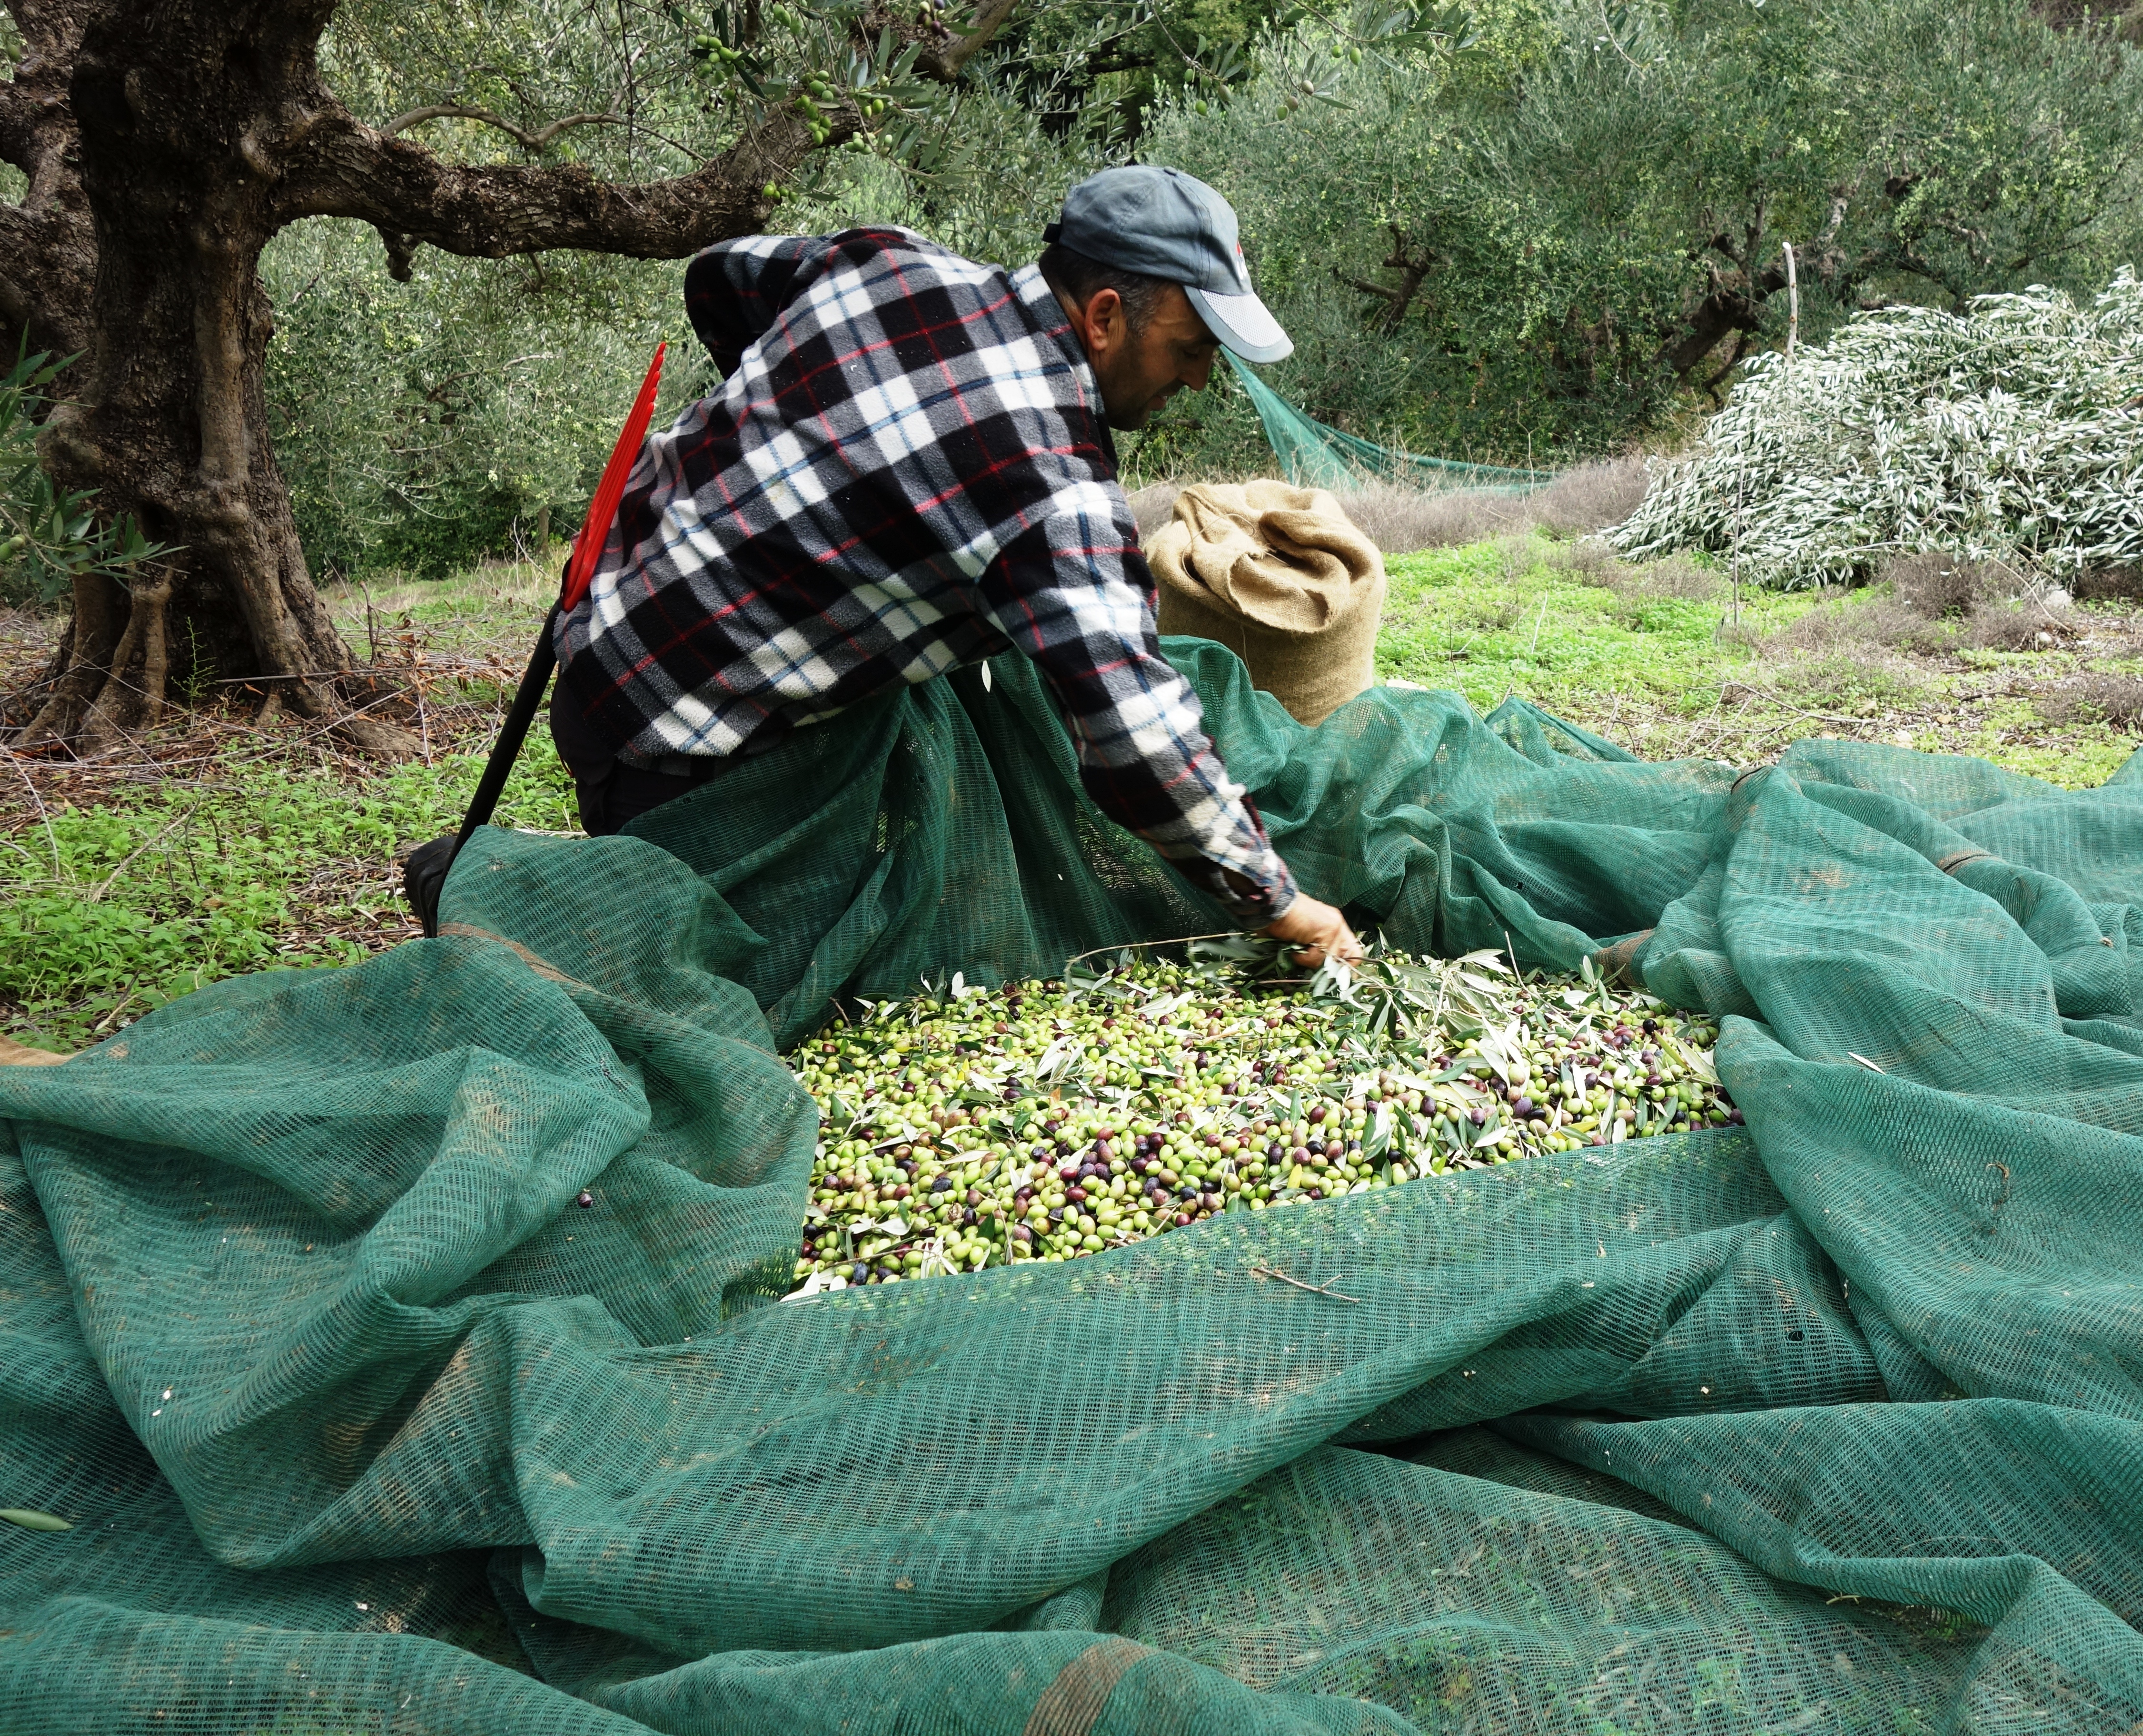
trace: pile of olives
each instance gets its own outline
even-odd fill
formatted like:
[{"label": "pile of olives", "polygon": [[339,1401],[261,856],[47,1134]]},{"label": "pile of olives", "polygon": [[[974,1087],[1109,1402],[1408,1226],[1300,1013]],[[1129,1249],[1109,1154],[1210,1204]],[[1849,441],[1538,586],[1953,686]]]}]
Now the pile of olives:
[{"label": "pile of olives", "polygon": [[1131,962],[1097,979],[944,989],[916,1001],[876,1005],[804,1041],[788,1059],[820,1107],[823,1125],[795,1279],[806,1293],[1027,1261],[1062,1261],[1190,1225],[1222,1211],[1282,1209],[1532,1155],[1738,1121],[1711,1066],[1715,1026],[1587,977],[1512,979],[1493,1009],[1373,1027],[1357,1003],[1300,984],[1277,988],[1206,966]]}]

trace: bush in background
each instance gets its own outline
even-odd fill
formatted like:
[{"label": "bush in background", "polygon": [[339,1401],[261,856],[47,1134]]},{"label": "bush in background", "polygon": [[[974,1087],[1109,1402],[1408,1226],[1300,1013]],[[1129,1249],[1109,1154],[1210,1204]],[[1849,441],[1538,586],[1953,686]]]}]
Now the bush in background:
[{"label": "bush in background", "polygon": [[[1962,317],[1923,307],[1862,315],[1821,349],[1761,359],[1691,457],[1661,469],[1644,502],[1613,537],[1617,548],[1637,559],[1690,547],[1733,552],[1750,580],[1792,588],[1861,581],[1893,555],[1938,554],[2000,566],[2020,576],[2062,576],[2143,563],[2143,282],[2127,271],[2086,306],[2052,290],[1982,299]],[[1908,582],[1925,592],[1932,581],[1915,570]]]},{"label": "bush in background", "polygon": [[[1175,97],[1157,111],[1145,149],[1210,179],[1236,204],[1261,290],[1298,340],[1298,354],[1267,376],[1284,397],[1349,432],[1426,453],[1516,465],[1552,462],[1670,438],[1687,409],[1721,397],[1744,359],[1780,345],[1786,334],[1786,242],[1797,245],[1801,342],[1818,342],[1857,309],[1904,302],[1961,309],[1972,297],[2045,283],[2087,294],[2138,253],[2142,57],[2089,18],[2056,29],[2026,0],[1708,0],[1616,12],[1565,0],[1490,44],[1485,72],[1469,57],[1348,60],[1316,22],[1266,37],[1249,77],[1217,110]],[[1250,445],[1241,415],[1180,398],[1147,453],[1198,475],[1240,465]]]},{"label": "bush in background", "polygon": [[546,255],[494,265],[419,250],[407,284],[392,280],[378,236],[359,226],[317,220],[285,230],[268,249],[262,267],[279,319],[267,373],[276,446],[309,560],[321,574],[355,574],[388,567],[434,577],[534,538],[539,521],[560,535],[574,527],[656,341],[674,340],[663,402],[671,414],[702,387],[705,368],[681,309],[680,267],[589,255]]}]

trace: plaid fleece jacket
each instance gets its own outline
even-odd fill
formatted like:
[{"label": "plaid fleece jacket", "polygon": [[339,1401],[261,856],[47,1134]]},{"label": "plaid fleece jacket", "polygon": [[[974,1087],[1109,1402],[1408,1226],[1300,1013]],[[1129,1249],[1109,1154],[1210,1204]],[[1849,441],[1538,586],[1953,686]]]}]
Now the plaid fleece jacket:
[{"label": "plaid fleece jacket", "polygon": [[750,752],[871,695],[1016,648],[1035,662],[1063,710],[1086,789],[1103,811],[1144,838],[1251,927],[1284,913],[1296,891],[1252,807],[1212,749],[1194,691],[1157,653],[1152,578],[1141,553],[1090,365],[1040,271],[972,264],[900,229],[878,227],[822,237],[755,237],[715,246],[695,259],[685,277],[688,313],[726,381],[646,445],[586,601],[561,623],[557,644],[566,697],[628,764],[683,771],[693,758]]}]

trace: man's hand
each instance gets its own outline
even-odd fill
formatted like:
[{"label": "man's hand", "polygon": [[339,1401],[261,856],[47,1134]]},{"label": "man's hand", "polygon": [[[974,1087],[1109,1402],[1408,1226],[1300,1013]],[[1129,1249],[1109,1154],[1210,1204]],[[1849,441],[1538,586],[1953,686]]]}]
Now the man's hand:
[{"label": "man's hand", "polygon": [[1299,893],[1282,917],[1260,932],[1294,947],[1295,961],[1301,967],[1314,969],[1332,957],[1350,966],[1359,964],[1364,956],[1363,948],[1339,909]]}]

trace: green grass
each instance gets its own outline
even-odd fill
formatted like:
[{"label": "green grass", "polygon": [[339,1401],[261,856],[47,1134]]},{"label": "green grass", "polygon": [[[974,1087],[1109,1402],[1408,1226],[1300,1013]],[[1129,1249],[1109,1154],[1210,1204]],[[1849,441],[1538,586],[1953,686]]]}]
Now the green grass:
[{"label": "green grass", "polygon": [[[363,593],[329,593],[346,632],[359,650],[418,650],[438,670],[422,722],[435,748],[432,761],[355,767],[299,725],[218,741],[183,720],[146,744],[171,773],[139,782],[138,769],[77,769],[18,759],[0,829],[0,1029],[29,1046],[68,1052],[204,982],[250,970],[351,963],[417,932],[400,897],[398,854],[457,825],[483,766],[503,684],[533,640],[543,582],[529,569],[485,569],[437,586],[372,588],[369,631]],[[533,730],[498,806],[501,821],[551,832],[577,829],[569,780],[543,728]]]},{"label": "green grass", "polygon": [[2033,702],[2051,685],[2088,667],[2135,670],[2126,610],[2095,613],[2092,642],[2025,654],[1962,649],[1932,655],[1862,648],[1825,652],[1767,640],[1814,612],[1873,609],[1885,600],[1879,592],[1772,594],[1743,586],[1738,601],[1723,572],[1675,563],[1673,581],[1689,589],[1710,583],[1707,596],[1659,594],[1636,569],[1609,575],[1619,582],[1587,582],[1555,546],[1536,539],[1394,556],[1377,664],[1380,675],[1460,691],[1483,711],[1515,694],[1606,735],[1649,759],[1701,755],[1746,766],[1769,762],[1794,739],[1839,735],[1980,757],[2066,788],[2096,787],[2119,769],[2138,744],[2135,736],[2098,720],[2049,725]]},{"label": "green grass", "polygon": [[[1456,689],[1484,711],[1514,693],[1553,711],[1590,714],[1619,696],[1694,715],[1717,700],[1722,673],[1745,672],[1757,659],[1746,647],[1720,638],[1721,619],[1731,620],[1731,601],[1672,596],[1630,598],[1616,591],[1585,583],[1549,564],[1554,546],[1533,540],[1518,554],[1494,542],[1393,557],[1388,564],[1391,586],[1378,649],[1378,673],[1431,686]],[[1740,613],[1744,631],[1752,634],[1781,629],[1816,605],[1813,594],[1776,595],[1744,591]]]},{"label": "green grass", "polygon": [[[555,578],[547,562],[477,570],[443,583],[379,585],[328,594],[354,648],[420,675],[428,696],[420,722],[433,758],[388,767],[350,761],[297,724],[262,731],[184,718],[146,744],[156,762],[79,769],[18,758],[0,795],[0,1031],[32,1046],[70,1051],[200,984],[243,971],[350,962],[416,933],[400,896],[397,855],[455,825],[482,764],[506,686],[517,678]],[[1802,736],[1841,734],[1976,755],[2071,788],[2101,784],[2127,758],[2135,738],[2100,722],[2047,725],[2033,704],[2047,686],[2086,667],[2136,669],[2125,614],[2107,612],[2086,642],[2035,653],[1813,650],[1769,638],[1816,611],[1876,608],[1880,596],[1740,596],[1719,574],[1676,563],[1651,575],[1593,563],[1548,542],[1519,539],[1394,558],[1378,664],[1382,675],[1461,691],[1482,710],[1517,693],[1653,759],[1693,754],[1762,764]],[[539,721],[500,807],[502,820],[547,831],[575,828],[569,784]],[[42,649],[19,640],[0,680],[25,674]]]},{"label": "green grass", "polygon": [[[156,786],[82,807],[63,799],[31,826],[0,840],[0,982],[7,984],[7,1021],[17,1041],[61,1050],[79,1046],[127,1019],[215,978],[265,967],[351,963],[412,929],[403,917],[394,858],[412,843],[453,828],[483,765],[481,754],[458,754],[389,769],[359,786],[329,769],[295,769],[270,761],[213,764],[180,787]],[[573,827],[569,783],[547,739],[532,739],[500,804],[502,819],[556,831]]]}]

